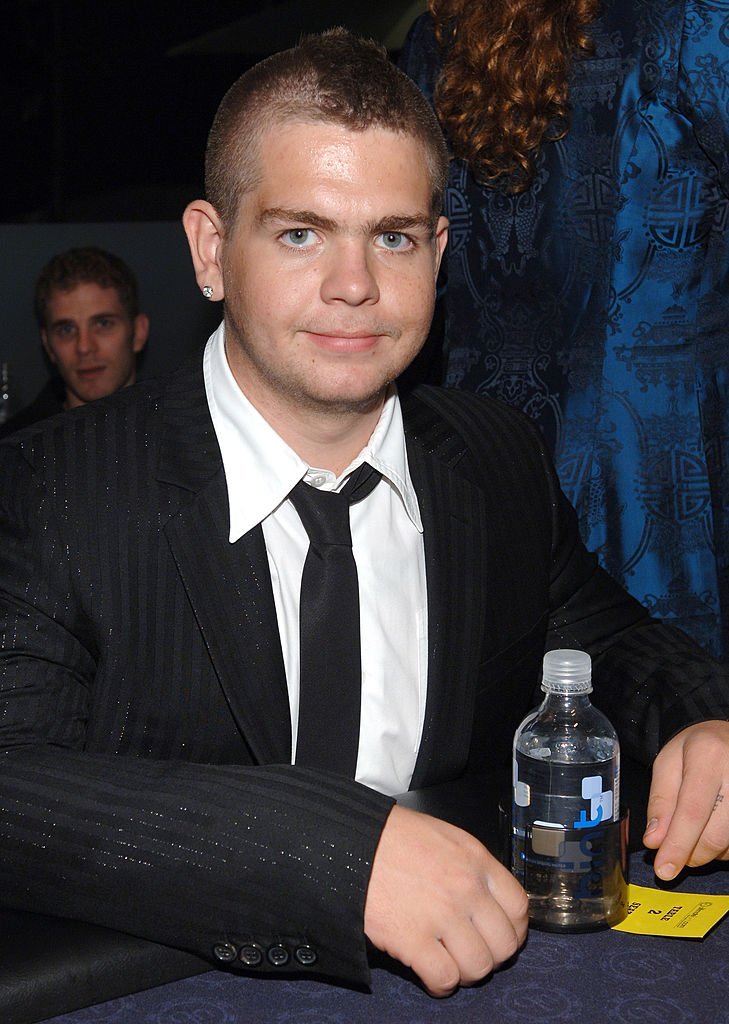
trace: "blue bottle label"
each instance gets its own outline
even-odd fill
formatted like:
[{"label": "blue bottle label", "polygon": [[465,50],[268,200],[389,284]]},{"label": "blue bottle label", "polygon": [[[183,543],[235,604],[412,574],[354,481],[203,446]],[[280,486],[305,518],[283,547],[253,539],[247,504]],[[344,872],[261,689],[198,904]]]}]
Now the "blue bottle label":
[{"label": "blue bottle label", "polygon": [[515,829],[520,830],[531,824],[548,825],[570,829],[590,829],[604,822],[617,820],[619,816],[619,784],[617,759],[612,757],[588,764],[557,762],[544,757],[533,757],[517,752],[514,759],[513,811]]}]

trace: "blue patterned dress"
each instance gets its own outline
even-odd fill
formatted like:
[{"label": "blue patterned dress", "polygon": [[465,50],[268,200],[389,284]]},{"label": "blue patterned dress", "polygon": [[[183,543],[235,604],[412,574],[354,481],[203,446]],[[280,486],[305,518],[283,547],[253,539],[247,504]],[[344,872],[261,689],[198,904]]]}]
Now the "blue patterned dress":
[{"label": "blue patterned dress", "polygon": [[[608,0],[593,31],[594,54],[575,62],[571,78],[572,128],[564,140],[543,146],[535,182],[526,194],[513,196],[478,185],[460,160],[451,164],[445,211],[452,224],[441,297],[445,322],[445,383],[495,396],[523,409],[539,422],[554,452],[563,488],[578,511],[583,536],[605,567],[656,615],[679,627],[724,658],[729,646],[729,0]],[[441,61],[428,16],[412,27],[400,64],[430,98]]]}]

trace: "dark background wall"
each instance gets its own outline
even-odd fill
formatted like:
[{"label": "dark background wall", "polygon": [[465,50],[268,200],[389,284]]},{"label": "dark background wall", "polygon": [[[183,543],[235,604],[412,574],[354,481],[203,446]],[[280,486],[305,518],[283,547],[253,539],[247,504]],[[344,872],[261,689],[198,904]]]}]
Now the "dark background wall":
[{"label": "dark background wall", "polygon": [[2,114],[0,121],[0,253],[3,286],[0,290],[0,361],[10,362],[17,408],[26,403],[45,381],[45,368],[32,315],[32,291],[36,273],[53,253],[77,244],[98,244],[120,254],[140,277],[143,307],[151,314],[152,330],[142,375],[164,372],[205,339],[220,318],[220,309],[202,301],[195,285],[179,218],[188,200],[202,193],[203,155],[207,131],[220,98],[235,78],[263,56],[294,44],[301,34],[340,24],[383,41],[395,58],[410,24],[425,5],[425,0],[206,0],[196,5],[175,0],[0,0],[3,33]]},{"label": "dark background wall", "polygon": [[341,24],[380,40],[395,55],[411,22],[425,6],[425,0],[205,0],[201,4],[172,0],[0,0],[3,47],[1,131],[3,188],[0,192],[0,222],[176,220],[181,205],[201,187],[203,150],[208,127],[223,92],[242,71],[265,55],[295,44],[301,34]]}]

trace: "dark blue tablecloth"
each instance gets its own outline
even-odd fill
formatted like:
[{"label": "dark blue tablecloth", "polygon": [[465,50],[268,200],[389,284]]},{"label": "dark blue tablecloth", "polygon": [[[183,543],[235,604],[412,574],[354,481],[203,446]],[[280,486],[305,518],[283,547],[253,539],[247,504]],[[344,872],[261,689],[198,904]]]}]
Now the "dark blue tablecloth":
[{"label": "dark blue tablecloth", "polygon": [[[533,931],[515,962],[474,989],[462,989],[446,1000],[432,1000],[410,976],[380,967],[374,968],[371,994],[344,989],[321,982],[241,977],[215,971],[53,1018],[53,1024],[357,1024],[423,1024],[434,1020],[441,1024],[617,1024],[729,1024],[729,915],[703,941],[636,936],[610,931],[578,935],[554,935]],[[683,875],[671,889],[729,894],[729,864],[716,869]],[[631,881],[643,885],[655,885],[654,875],[643,854],[635,854],[631,861]]]}]

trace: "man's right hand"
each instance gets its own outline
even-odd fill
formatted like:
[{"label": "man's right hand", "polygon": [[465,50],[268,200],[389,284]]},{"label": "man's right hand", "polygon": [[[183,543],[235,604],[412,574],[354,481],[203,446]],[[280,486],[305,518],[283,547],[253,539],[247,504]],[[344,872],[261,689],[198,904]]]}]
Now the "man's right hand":
[{"label": "man's right hand", "polygon": [[365,906],[365,933],[375,946],[413,969],[432,996],[445,996],[459,986],[475,983],[513,956],[527,935],[527,895],[507,869],[473,836],[443,821],[396,805],[388,817],[375,855]]}]

